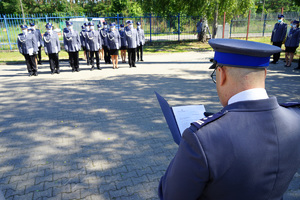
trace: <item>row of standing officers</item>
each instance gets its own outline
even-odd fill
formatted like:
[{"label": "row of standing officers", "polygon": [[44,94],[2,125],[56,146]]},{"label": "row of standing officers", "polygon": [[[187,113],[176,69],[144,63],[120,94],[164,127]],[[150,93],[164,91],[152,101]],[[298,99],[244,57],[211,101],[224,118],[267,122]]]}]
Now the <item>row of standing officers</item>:
[{"label": "row of standing officers", "polygon": [[[119,30],[116,29],[116,23],[111,23],[108,29],[107,22],[103,22],[103,29],[99,23],[96,30],[93,22],[85,23],[82,27],[82,31],[79,33],[73,29],[73,25],[71,21],[66,21],[66,27],[63,31],[64,50],[69,53],[69,62],[73,72],[79,72],[79,51],[83,48],[87,62],[87,65],[91,65],[91,70],[95,69],[95,63],[94,59],[96,59],[96,67],[101,70],[99,53],[104,54],[105,63],[112,63],[114,69],[118,69],[118,60],[119,50],[121,50],[122,63],[126,62],[126,50],[128,53],[128,62],[130,67],[136,67],[136,59],[142,61],[143,61],[143,47],[145,43],[145,39],[144,32],[141,28],[140,22],[137,23],[137,29],[134,28],[132,20],[128,20],[126,28],[122,23]],[[41,47],[44,46],[45,53],[49,58],[51,74],[60,73],[59,60],[59,53],[61,50],[58,34],[54,31],[51,23],[46,23],[46,33],[42,36],[39,30],[35,28],[34,23],[31,23],[29,28],[25,25],[21,25],[22,33],[18,35],[18,40],[17,42],[20,53],[24,55],[28,71],[30,76],[34,75],[37,76],[38,72],[36,59],[39,58],[37,63],[41,64]]]}]

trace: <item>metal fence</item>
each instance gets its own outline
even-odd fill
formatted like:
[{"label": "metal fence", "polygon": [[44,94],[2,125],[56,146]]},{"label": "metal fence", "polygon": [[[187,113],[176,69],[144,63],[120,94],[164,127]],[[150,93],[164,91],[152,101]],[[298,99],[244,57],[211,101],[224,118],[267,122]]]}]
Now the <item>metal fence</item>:
[{"label": "metal fence", "polygon": [[[98,14],[84,14],[80,15],[76,14],[70,14],[62,13],[58,14],[43,14],[25,15],[24,19],[21,15],[10,14],[6,15],[0,15],[0,50],[8,50],[17,49],[16,40],[17,42],[17,35],[22,32],[19,26],[24,23],[28,24],[33,21],[42,33],[46,32],[45,25],[47,22],[51,22],[54,26],[56,28],[60,29],[59,36],[62,42],[62,31],[65,26],[65,20],[72,20],[74,25],[74,29],[81,32],[81,25],[87,21],[93,21],[96,25],[100,19],[103,19],[109,23],[114,22],[118,24],[125,24],[126,20],[133,20],[134,24],[139,21],[144,29],[146,41],[150,42],[161,41],[172,41],[195,40],[197,39],[196,32],[196,24],[201,19],[200,15],[196,17],[192,16],[179,15],[167,16],[155,16],[150,14],[145,16],[124,16],[117,14],[109,14],[105,16]],[[255,14],[251,14],[250,22],[249,37],[270,36],[272,32],[274,25],[277,21],[277,17],[278,13],[267,14],[263,15],[254,13]],[[229,37],[246,37],[248,18],[246,17],[237,17],[232,19],[230,23]],[[285,22],[289,24],[291,20],[299,19],[300,15],[296,12],[290,12],[288,13],[284,13],[285,17]],[[211,22],[209,22],[209,29],[212,30]],[[219,24],[222,24],[223,19],[219,19]]]},{"label": "metal fence", "polygon": [[41,31],[42,34],[46,32],[45,25],[47,22],[51,22],[54,26],[55,29],[60,29],[59,34],[58,32],[61,41],[63,40],[62,35],[62,31],[65,26],[65,20],[72,20],[74,25],[74,29],[81,32],[81,26],[84,22],[91,21],[97,24],[99,20],[103,19],[109,23],[114,22],[118,24],[125,24],[127,20],[133,20],[134,24],[139,21],[144,29],[146,41],[152,42],[155,41],[173,41],[192,40],[196,40],[196,25],[200,18],[201,17],[182,16],[180,15],[163,17],[159,16],[154,16],[150,14],[146,16],[137,17],[117,15],[113,15],[103,16],[95,14],[74,15],[62,14],[44,14],[26,15],[23,19],[22,15],[13,15],[9,14],[0,16],[0,50],[8,50],[17,49],[17,35],[22,32],[20,28],[20,24],[28,24],[33,21]]},{"label": "metal fence", "polygon": [[[274,24],[277,23],[278,15],[281,13],[259,14],[253,13],[255,14],[251,14],[250,20],[250,24],[249,35],[252,36],[258,37],[259,36],[270,36],[274,27]],[[248,20],[248,17],[237,17],[233,19],[232,19],[230,23],[230,37],[246,37]],[[288,28],[291,20],[299,20],[300,15],[296,12],[286,12],[288,13],[284,13],[284,22],[288,24]]]}]

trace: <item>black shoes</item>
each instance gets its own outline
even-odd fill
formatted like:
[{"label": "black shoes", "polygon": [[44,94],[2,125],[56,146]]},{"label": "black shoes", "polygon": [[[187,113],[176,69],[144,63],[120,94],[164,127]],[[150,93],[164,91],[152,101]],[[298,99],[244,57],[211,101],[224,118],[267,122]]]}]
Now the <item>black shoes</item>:
[{"label": "black shoes", "polygon": [[294,68],[294,70],[300,70],[300,67],[296,67],[298,68]]},{"label": "black shoes", "polygon": [[94,69],[94,66],[92,66],[91,71],[95,70]]},{"label": "black shoes", "polygon": [[100,66],[97,66],[97,69],[102,70]]},{"label": "black shoes", "polygon": [[40,65],[42,65],[42,62],[40,61],[37,63]]},{"label": "black shoes", "polygon": [[272,61],[271,64],[278,64],[278,61]]}]

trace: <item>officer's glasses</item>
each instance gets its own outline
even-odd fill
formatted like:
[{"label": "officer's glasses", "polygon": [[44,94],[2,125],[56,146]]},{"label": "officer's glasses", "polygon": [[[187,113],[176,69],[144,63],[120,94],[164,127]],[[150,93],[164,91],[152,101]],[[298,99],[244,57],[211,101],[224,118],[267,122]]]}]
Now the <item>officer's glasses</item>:
[{"label": "officer's glasses", "polygon": [[218,66],[220,65],[216,66],[216,67],[212,73],[211,76],[212,80],[216,85],[216,71],[218,67],[222,68],[224,66]]}]

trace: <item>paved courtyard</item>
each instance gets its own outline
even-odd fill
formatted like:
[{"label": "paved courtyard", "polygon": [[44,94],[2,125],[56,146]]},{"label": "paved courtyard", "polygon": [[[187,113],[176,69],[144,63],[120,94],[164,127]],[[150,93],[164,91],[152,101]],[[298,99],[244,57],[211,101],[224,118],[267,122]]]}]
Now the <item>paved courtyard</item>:
[{"label": "paved courtyard", "polygon": [[[15,65],[0,65],[0,187],[7,200],[26,200],[37,199],[41,200],[78,199],[92,200],[97,199],[130,199],[134,200],[157,199],[157,187],[160,179],[177,149],[177,145],[173,141],[154,93],[155,90],[168,100],[171,106],[190,104],[204,104],[207,111],[216,112],[221,108],[214,85],[210,78],[209,59],[214,56],[212,52],[193,52],[187,53],[145,55],[143,63],[137,63],[137,68],[129,68],[127,64],[119,64],[120,69],[113,70],[112,66],[101,63],[103,70],[90,71],[83,61],[80,61],[81,72],[72,73],[67,62],[61,62],[61,74],[50,75],[49,64],[45,62],[39,66],[39,77],[28,77],[25,64]],[[292,68],[297,67],[295,62],[291,68],[285,69],[282,61],[278,65],[270,67],[266,86],[270,96],[277,96],[279,102],[294,101],[300,101],[300,73],[294,72]],[[285,196],[287,200],[293,200],[300,199],[300,170],[295,176]]]}]

